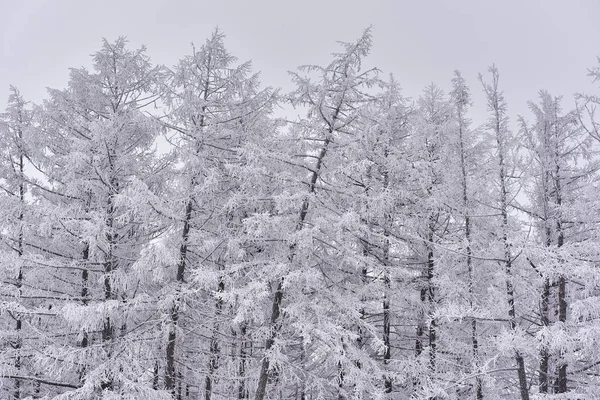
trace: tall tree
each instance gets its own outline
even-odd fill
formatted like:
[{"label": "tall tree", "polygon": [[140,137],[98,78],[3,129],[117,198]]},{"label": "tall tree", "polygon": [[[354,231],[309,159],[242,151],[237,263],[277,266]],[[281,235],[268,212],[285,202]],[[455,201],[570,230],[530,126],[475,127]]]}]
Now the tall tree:
[{"label": "tall tree", "polygon": [[[467,303],[472,314],[476,303],[476,291],[475,262],[473,252],[474,244],[472,215],[474,208],[474,200],[472,191],[473,179],[473,169],[474,165],[473,154],[476,144],[475,138],[469,127],[470,121],[467,116],[467,108],[472,105],[470,91],[460,72],[455,71],[452,83],[451,101],[455,114],[456,125],[455,129],[456,135],[454,141],[456,145],[455,152],[458,162],[460,189],[459,213],[463,219],[464,250],[467,275]],[[475,369],[475,398],[479,400],[483,399],[483,382],[479,370],[481,363],[479,352],[479,339],[477,319],[472,315],[471,322],[471,332],[470,337],[473,361]]]},{"label": "tall tree", "polygon": [[[546,394],[552,386],[555,393],[565,393],[567,389],[567,363],[563,348],[552,345],[551,325],[554,314],[558,324],[566,328],[567,320],[567,290],[566,257],[560,256],[569,234],[573,235],[573,224],[569,220],[567,209],[575,209],[574,197],[568,193],[576,192],[581,181],[589,177],[590,165],[582,167],[578,166],[586,155],[589,142],[579,124],[577,110],[562,114],[561,97],[552,97],[547,91],[539,91],[539,105],[530,101],[529,106],[535,118],[534,126],[529,126],[523,119],[521,122],[523,133],[535,167],[532,171],[535,190],[532,194],[533,214],[537,220],[539,235],[544,251],[539,253],[538,260],[530,260],[531,265],[539,271],[543,280],[540,302],[540,321],[543,332],[537,335],[542,338],[539,369],[539,391]],[[556,288],[556,301],[551,301],[552,291]],[[551,361],[556,365],[556,373],[550,371]],[[556,305],[556,310],[551,310],[549,305]],[[555,377],[554,383],[550,380]]]},{"label": "tall tree", "polygon": [[28,393],[22,389],[22,378],[28,375],[27,368],[23,371],[24,364],[28,357],[24,354],[23,331],[24,318],[28,313],[24,312],[26,306],[22,300],[26,262],[25,254],[26,212],[30,208],[26,196],[29,192],[25,173],[26,159],[29,155],[26,135],[30,134],[33,115],[31,110],[17,89],[11,86],[7,109],[5,113],[1,115],[0,126],[0,187],[4,205],[1,216],[3,250],[2,277],[3,281],[13,286],[13,290],[3,291],[2,296],[7,305],[2,307],[14,324],[13,329],[4,326],[3,332],[13,332],[3,339],[9,344],[10,349],[6,350],[10,353],[13,360],[13,377],[12,391],[9,395],[16,399],[20,399],[22,395]]},{"label": "tall tree", "polygon": [[[230,200],[236,198],[240,183],[231,171],[246,162],[241,151],[251,135],[260,135],[261,123],[273,107],[275,98],[271,89],[261,90],[257,74],[251,74],[251,62],[236,65],[236,58],[226,51],[223,34],[216,29],[202,47],[183,59],[169,74],[164,100],[169,108],[164,124],[174,133],[171,143],[175,146],[178,157],[181,189],[176,189],[177,200],[169,206],[179,226],[173,228],[177,233],[178,259],[175,277],[175,296],[169,312],[170,321],[165,356],[165,388],[175,394],[177,372],[176,365],[178,358],[181,365],[197,364],[198,360],[190,359],[183,354],[190,350],[187,345],[177,352],[182,343],[177,339],[181,317],[188,319],[184,323],[187,329],[201,329],[202,334],[193,341],[207,356],[199,368],[205,370],[204,383],[204,399],[213,397],[224,355],[235,343],[222,343],[224,332],[236,332],[239,327],[224,323],[226,282],[232,282],[231,264],[239,260],[233,256],[228,242],[239,234],[241,217],[247,211],[242,207],[230,208]],[[207,325],[197,327],[198,315],[182,315],[182,303],[196,303],[202,310]],[[208,336],[208,349],[199,343]],[[197,378],[189,377],[187,382],[192,385]],[[193,289],[188,285],[193,282],[198,287]],[[247,378],[239,377],[242,386]],[[206,296],[199,289],[213,294]]]},{"label": "tall tree", "polygon": [[[40,134],[44,136],[44,150],[39,169],[45,173],[46,184],[37,186],[44,192],[48,209],[54,208],[58,211],[48,216],[46,222],[52,229],[46,234],[52,262],[66,272],[57,276],[55,286],[62,287],[67,301],[59,305],[59,317],[68,323],[63,345],[76,346],[74,361],[66,358],[64,370],[70,372],[62,379],[76,379],[81,387],[73,394],[84,398],[87,394],[108,391],[123,395],[147,387],[138,383],[139,375],[148,368],[147,361],[135,356],[143,353],[157,343],[142,338],[149,333],[139,327],[146,327],[148,314],[136,312],[136,308],[146,308],[140,300],[139,281],[133,266],[144,245],[155,238],[160,229],[140,208],[146,193],[139,189],[159,185],[160,177],[152,148],[159,128],[143,111],[144,107],[156,99],[156,84],[161,70],[152,65],[143,48],[134,51],[127,49],[125,37],[113,43],[104,40],[102,47],[93,57],[93,73],[83,69],[73,69],[67,90],[50,90],[50,100],[45,103]],[[52,353],[61,354],[60,347],[49,346],[45,355],[52,360]],[[102,281],[102,289],[92,283]],[[77,280],[75,270],[81,274]]]},{"label": "tall tree", "polygon": [[[503,94],[499,88],[499,73],[497,67],[493,66],[488,69],[491,75],[491,83],[486,83],[480,74],[480,80],[486,95],[487,105],[490,115],[487,127],[495,142],[495,156],[498,189],[497,190],[496,208],[500,217],[500,227],[499,231],[502,249],[502,263],[504,267],[506,290],[506,296],[509,327],[513,335],[519,335],[516,312],[514,284],[513,280],[515,255],[511,245],[509,218],[509,209],[512,196],[510,192],[511,170],[510,161],[511,145],[515,145],[508,128],[507,106]],[[529,400],[529,390],[524,357],[520,349],[516,348],[514,352],[514,358],[517,368],[520,396],[522,400]]]},{"label": "tall tree", "polygon": [[[281,235],[283,247],[277,249],[276,267],[266,283],[271,287],[269,312],[265,327],[266,340],[255,399],[262,400],[267,396],[268,379],[282,379],[293,372],[286,367],[285,343],[300,342],[304,360],[303,373],[296,377],[316,395],[344,397],[356,389],[354,383],[360,384],[360,391],[377,390],[372,381],[374,368],[379,369],[370,359],[364,357],[365,363],[357,363],[360,352],[356,347],[355,326],[366,325],[355,308],[360,305],[354,299],[354,292],[346,289],[351,284],[363,282],[360,268],[348,259],[346,254],[356,254],[353,246],[347,248],[342,237],[349,231],[339,228],[349,201],[347,196],[332,196],[333,193],[348,193],[347,183],[342,171],[347,159],[343,148],[355,139],[357,130],[364,127],[362,116],[369,102],[375,99],[367,90],[379,81],[374,70],[362,70],[362,61],[370,52],[371,36],[368,29],[356,43],[343,43],[343,52],[334,54],[333,62],[326,66],[305,66],[292,75],[297,88],[290,96],[293,105],[306,107],[306,117],[296,122],[280,140],[287,140],[291,144],[285,152],[271,155],[288,167],[282,174],[292,185],[284,194],[287,201],[297,207],[295,212],[287,206],[272,217],[270,224],[280,225],[272,231]],[[326,357],[326,363],[317,367],[314,363],[315,357]],[[315,81],[307,74],[315,74]],[[350,317],[341,319],[335,315]],[[357,243],[355,238],[348,243]],[[376,333],[372,325],[369,330]],[[265,229],[263,223],[257,225]]]}]

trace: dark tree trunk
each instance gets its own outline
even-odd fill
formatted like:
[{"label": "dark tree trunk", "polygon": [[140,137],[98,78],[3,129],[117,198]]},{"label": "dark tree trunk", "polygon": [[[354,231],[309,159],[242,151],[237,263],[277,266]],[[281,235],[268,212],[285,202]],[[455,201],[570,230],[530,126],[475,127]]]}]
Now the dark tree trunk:
[{"label": "dark tree trunk", "polygon": [[246,346],[246,326],[247,325],[243,324],[240,329],[240,334],[241,340],[240,345],[238,375],[239,379],[238,390],[238,400],[242,400],[247,398],[247,391],[245,383],[246,381],[246,365],[247,361]]},{"label": "dark tree trunk", "polygon": [[[271,332],[269,337],[265,343],[265,353],[268,353],[274,344],[279,328],[281,309],[281,305],[283,298],[283,277],[278,281],[273,300],[270,321]],[[324,141],[319,153],[315,167],[311,175],[311,179],[309,185],[309,196],[315,192],[318,178],[320,174],[324,159],[327,153],[328,147],[331,141],[330,137],[326,137]],[[266,394],[266,389],[268,381],[270,366],[270,360],[266,354],[262,360],[257,389],[255,395],[255,400],[263,400]],[[308,196],[303,203],[299,215],[296,231],[303,230],[305,220],[308,213],[309,205],[310,205]],[[293,263],[295,255],[295,245],[290,245],[290,254],[288,258],[289,264]],[[333,121],[335,121],[339,112],[339,108],[334,112]],[[334,131],[330,127],[329,134]]]},{"label": "dark tree trunk", "polygon": [[[556,197],[558,209],[558,217],[556,222],[557,238],[557,247],[560,248],[564,245],[564,233],[562,223],[562,214],[560,208],[562,205],[562,199],[560,173],[560,169],[557,164],[556,168],[555,185]],[[560,276],[558,282],[558,319],[562,324],[566,323],[567,315],[566,286],[566,280],[564,276]],[[562,359],[563,354],[561,352],[557,376],[556,393],[566,393],[568,388],[567,385],[567,363]]]},{"label": "dark tree trunk", "polygon": [[[24,253],[24,229],[23,225],[24,221],[25,194],[24,171],[24,156],[21,148],[20,150],[18,165],[20,183],[19,186],[19,213],[18,218],[19,230],[17,246],[17,253],[19,258],[22,258]],[[14,344],[14,348],[16,353],[14,365],[18,375],[20,374],[21,366],[21,351],[23,343],[22,334],[22,322],[21,315],[16,314],[16,321],[15,325],[16,335],[16,339]],[[22,295],[23,277],[23,270],[21,266],[19,269],[16,284],[19,299]],[[21,383],[18,378],[14,380],[14,387],[13,394],[16,400],[21,398]],[[19,145],[23,138],[21,130],[19,128],[18,133]]]},{"label": "dark tree trunk", "polygon": [[[175,360],[176,332],[179,319],[179,306],[176,298],[176,303],[172,306],[170,314],[171,323],[168,334],[167,343],[165,351],[166,364],[165,371],[165,389],[169,391],[174,395],[175,393],[175,379],[176,375],[175,368]],[[183,228],[181,238],[181,242],[179,252],[179,261],[177,266],[176,279],[178,285],[181,286],[184,282],[187,263],[188,244],[190,233],[190,227],[193,210],[193,202],[190,198],[186,204]],[[194,180],[192,180],[192,186],[194,186]]]},{"label": "dark tree trunk", "polygon": [[[548,374],[549,370],[549,355],[547,347],[544,345],[540,350],[539,375],[538,385],[540,393],[547,393],[549,386],[549,378]],[[550,285],[549,278],[545,277],[540,302],[540,321],[543,328],[547,328],[549,324],[548,312],[549,308]]]},{"label": "dark tree trunk", "polygon": [[[219,355],[220,351],[218,339],[219,324],[216,321],[213,327],[213,333],[210,342],[210,349],[209,347],[210,356],[208,364],[208,372],[205,378],[205,400],[210,400],[212,396],[212,391],[214,380],[214,374],[219,366]],[[216,319],[218,320],[222,311],[223,303],[219,297],[216,302]],[[225,286],[224,282],[221,280],[218,286],[218,292],[223,293]]]}]

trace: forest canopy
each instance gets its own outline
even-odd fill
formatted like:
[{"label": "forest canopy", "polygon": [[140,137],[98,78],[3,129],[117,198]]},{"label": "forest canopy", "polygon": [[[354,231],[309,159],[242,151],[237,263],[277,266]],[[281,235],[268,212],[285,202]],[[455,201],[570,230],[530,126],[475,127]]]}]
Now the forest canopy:
[{"label": "forest canopy", "polygon": [[[303,65],[289,75],[295,89],[288,93],[262,85],[250,62],[240,61],[226,50],[224,34],[218,30],[170,67],[153,64],[145,47],[132,49],[125,38],[102,42],[89,68],[72,68],[65,89],[50,89],[41,104],[30,103],[12,86],[0,125],[0,397],[4,399],[299,399],[592,399],[600,393],[600,209],[600,122],[595,112],[600,103],[600,62],[589,70],[590,91],[567,99],[542,89],[528,104],[529,115],[514,115],[504,97],[500,71],[494,64],[471,83],[455,70],[448,93],[432,83],[416,99],[406,98],[394,76],[366,66],[373,40],[369,28],[356,41],[340,43],[326,65]],[[472,91],[484,93],[488,119],[477,127],[469,117]],[[279,115],[284,108],[297,117]]]}]

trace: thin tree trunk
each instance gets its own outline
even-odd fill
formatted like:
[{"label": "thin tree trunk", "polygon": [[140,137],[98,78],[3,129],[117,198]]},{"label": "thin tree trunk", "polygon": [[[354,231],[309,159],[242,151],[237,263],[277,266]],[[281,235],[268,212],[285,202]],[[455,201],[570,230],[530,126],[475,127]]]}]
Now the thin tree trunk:
[{"label": "thin tree trunk", "polygon": [[338,378],[337,376],[338,384],[338,400],[344,400],[345,398],[343,391],[344,381],[344,372],[342,364],[339,361],[338,366]]},{"label": "thin tree trunk", "polygon": [[[545,170],[543,183],[544,199],[544,214],[545,236],[545,245],[548,249],[552,244],[552,230],[549,224],[550,218],[550,172]],[[550,355],[546,345],[542,344],[540,352],[538,387],[540,393],[547,393],[549,388],[549,365]],[[543,286],[540,301],[540,322],[543,329],[547,328],[550,322],[549,317],[550,280],[547,276],[543,276]],[[547,128],[544,131],[544,148],[547,152],[548,147],[547,140]]]},{"label": "thin tree trunk", "polygon": [[[265,344],[265,352],[270,351],[276,338],[278,329],[277,325],[279,321],[281,303],[283,296],[283,280],[279,280],[275,293],[272,306],[270,321],[271,331],[270,335]],[[270,366],[270,361],[266,353],[262,361],[257,390],[255,396],[255,400],[263,400],[266,393],[266,389]]]},{"label": "thin tree trunk", "polygon": [[246,347],[246,325],[242,324],[240,331],[241,341],[240,345],[240,349],[238,373],[239,380],[238,389],[238,400],[242,400],[247,398],[247,391],[245,383],[246,381],[246,364],[247,360]]},{"label": "thin tree trunk", "polygon": [[[169,328],[168,337],[166,348],[165,389],[175,395],[175,355],[176,333],[179,317],[179,309],[178,304],[173,304],[170,314],[171,324]],[[179,253],[179,260],[177,268],[176,279],[178,285],[180,286],[184,283],[184,279],[186,270],[188,246],[193,208],[193,203],[191,199],[186,204],[183,228]]]},{"label": "thin tree trunk", "polygon": [[389,276],[386,272],[384,279],[385,291],[383,303],[383,340],[385,348],[383,361],[386,369],[386,375],[384,378],[384,389],[385,393],[392,393],[393,389],[393,385],[392,380],[387,369],[391,359],[390,327],[390,307],[389,294],[386,292],[389,291],[390,281]]},{"label": "thin tree trunk", "polygon": [[[505,158],[506,152],[501,124],[502,118],[501,113],[500,94],[498,91],[498,72],[494,67],[492,70],[493,78],[493,82],[491,87],[484,85],[488,98],[489,105],[494,113],[493,125],[497,145],[498,155],[498,169],[500,188],[500,196],[499,200],[500,206],[502,234],[502,241],[504,248],[504,263],[506,279],[506,292],[507,296],[509,324],[511,331],[516,332],[517,325],[515,311],[515,303],[514,290],[512,280],[512,257],[508,235],[509,226],[508,221],[508,205],[507,178],[505,162]],[[529,400],[529,391],[523,356],[515,349],[515,361],[517,365],[517,369],[519,385],[519,389],[521,400]]]},{"label": "thin tree trunk", "polygon": [[179,371],[177,375],[177,396],[177,400],[182,400],[182,390],[183,386],[182,385],[183,379],[181,371]]},{"label": "thin tree trunk", "polygon": [[[270,366],[270,361],[267,354],[271,349],[276,339],[279,328],[279,321],[281,310],[281,305],[283,298],[283,278],[281,278],[277,284],[273,300],[270,321],[271,332],[265,343],[265,355],[262,361],[257,388],[255,395],[255,400],[263,400],[266,394],[266,390]],[[322,168],[324,158],[325,158],[331,139],[329,135],[325,139],[318,155],[316,164],[311,176],[308,195],[312,195],[316,189],[316,184]],[[303,229],[304,224],[310,204],[307,196],[302,205],[299,215],[296,231]],[[293,263],[295,255],[295,246],[291,245],[288,260],[289,264]],[[337,120],[337,116],[339,112],[339,106],[334,113],[332,120],[334,121],[328,132],[330,136],[333,132],[333,124]]]},{"label": "thin tree trunk", "polygon": [[[82,264],[83,268],[81,277],[82,279],[81,288],[81,292],[82,302],[85,307],[89,302],[89,272],[87,268],[87,263],[89,259],[89,243],[85,242],[84,247],[82,251]],[[82,340],[81,338],[80,347],[83,348],[88,347],[89,343],[88,332],[83,330]],[[86,370],[86,366],[83,364],[79,371],[79,379],[82,384],[85,377]]]},{"label": "thin tree trunk", "polygon": [[[517,327],[515,311],[514,290],[512,280],[512,256],[510,250],[510,246],[507,235],[508,223],[508,217],[506,209],[506,193],[504,184],[501,182],[503,197],[503,206],[501,211],[503,220],[503,238],[505,253],[506,292],[507,294],[509,322],[511,331],[516,332]],[[518,349],[515,353],[515,360],[517,364],[518,377],[519,381],[519,388],[522,400],[529,400],[529,392],[525,367],[524,360]]]},{"label": "thin tree trunk", "polygon": [[[560,174],[560,167],[557,161],[556,170],[555,183],[556,201],[558,209],[558,216],[556,221],[557,239],[557,247],[560,248],[564,245],[564,233],[562,225],[562,210],[560,209],[562,205],[562,198]],[[566,286],[566,280],[562,274],[558,281],[558,321],[565,324],[567,317]],[[563,359],[563,355],[561,351],[560,358],[560,362],[558,368],[556,391],[558,393],[566,393],[568,388],[567,385],[567,365]]]},{"label": "thin tree trunk", "polygon": [[[106,237],[108,245],[108,249],[105,257],[104,266],[104,294],[105,300],[115,300],[117,296],[116,292],[112,285],[113,273],[118,267],[118,262],[114,253],[118,238],[118,234],[114,231],[115,213],[114,197],[118,191],[118,184],[115,179],[111,179],[107,202],[106,221]],[[111,343],[115,338],[115,328],[109,316],[104,318],[102,333],[102,340],[109,358],[112,353],[111,348],[113,344]],[[102,389],[113,389],[113,382],[111,378],[107,378],[109,380],[102,383]]]},{"label": "thin tree trunk", "polygon": [[154,365],[153,374],[153,380],[152,387],[154,390],[158,390],[159,388],[159,365],[157,360]]},{"label": "thin tree trunk", "polygon": [[425,309],[426,302],[427,296],[427,290],[424,285],[420,290],[420,297],[421,307],[419,308],[417,325],[416,330],[415,354],[418,358],[422,354],[423,350],[424,329]]},{"label": "thin tree trunk", "polygon": [[[218,336],[219,327],[218,320],[221,314],[223,305],[222,299],[218,298],[216,302],[216,319],[210,343],[210,356],[208,366],[208,372],[205,378],[205,400],[210,400],[212,396],[212,389],[214,381],[214,374],[219,366],[219,355],[220,351],[217,334]],[[222,279],[218,286],[218,293],[224,293],[225,285]]]},{"label": "thin tree trunk", "polygon": [[[383,313],[383,340],[385,349],[384,354],[383,361],[386,374],[384,378],[384,393],[392,393],[393,389],[393,383],[388,370],[391,359],[391,342],[390,338],[391,328],[390,303],[390,242],[389,238],[392,221],[390,213],[386,210],[384,214],[384,230],[383,255],[382,259],[384,266],[384,298],[382,303]],[[387,191],[389,184],[389,173],[385,168],[382,173],[383,177],[383,190]],[[388,157],[388,150],[384,149],[384,156]]]},{"label": "thin tree trunk", "polygon": [[[108,196],[107,217],[106,225],[107,231],[107,241],[109,246],[104,264],[104,271],[105,275],[104,280],[104,294],[105,300],[112,300],[116,298],[116,294],[112,286],[112,273],[117,269],[117,264],[114,253],[114,249],[117,239],[117,235],[114,231],[114,210],[113,193]],[[102,333],[102,338],[104,342],[110,342],[114,337],[114,328],[109,317],[105,317]]]},{"label": "thin tree trunk", "polygon": [[[458,116],[459,122],[459,144],[462,190],[462,196],[464,211],[464,226],[466,246],[466,259],[468,278],[468,286],[469,306],[471,310],[473,309],[474,287],[474,273],[472,255],[471,223],[470,214],[469,189],[467,172],[466,167],[463,120],[462,105],[459,104]],[[477,322],[474,317],[471,321],[471,342],[473,358],[477,374],[475,378],[475,391],[477,400],[483,400],[483,391],[482,380],[479,371],[480,364],[479,355],[479,349],[477,329]]]},{"label": "thin tree trunk", "polygon": [[[547,347],[543,345],[540,350],[539,375],[538,387],[540,393],[547,393],[549,386],[549,378],[548,374],[549,362],[549,355]],[[545,276],[540,303],[540,321],[543,328],[547,328],[549,324],[548,310],[549,310],[550,283],[549,279]]]},{"label": "thin tree trunk", "polygon": [[[558,282],[558,292],[559,322],[565,323],[566,321],[567,301],[566,303],[566,282],[565,277],[561,276]],[[566,362],[562,359],[563,353],[560,354],[561,358],[560,363],[558,367],[558,373],[556,389],[556,393],[565,393],[568,391],[567,382],[567,366]]]},{"label": "thin tree trunk", "polygon": [[[88,305],[90,293],[89,292],[89,272],[87,264],[89,260],[89,254],[90,248],[89,243],[85,240],[84,245],[82,252],[82,268],[83,266],[81,277],[81,292],[82,302],[84,306]],[[86,348],[89,344],[88,332],[84,330],[82,339],[79,345],[83,348]],[[90,191],[86,191],[87,198],[85,206],[85,212],[88,213],[91,205],[91,201],[92,195]],[[85,372],[83,368],[80,374],[80,380],[82,379]]]},{"label": "thin tree trunk", "polygon": [[[171,324],[170,324],[165,352],[166,365],[165,372],[165,389],[175,395],[175,352],[177,333],[176,334],[179,318],[179,298],[176,298],[175,303],[172,307],[170,312]],[[187,267],[187,260],[190,231],[193,209],[193,198],[189,197],[186,204],[179,253],[179,260],[177,268],[176,279],[179,291],[184,283],[184,280]],[[209,51],[206,63],[207,69],[206,74],[207,78],[203,82],[202,96],[205,103],[209,100],[209,88],[210,84],[209,79],[212,73],[211,68],[212,53]],[[208,106],[204,105],[200,109],[200,117],[197,122],[192,116],[192,123],[194,127],[202,132],[205,126],[206,120],[205,112]],[[201,140],[197,138],[194,144],[196,156],[199,156],[202,148],[202,144]],[[190,185],[190,193],[192,193],[197,184],[196,176],[193,176]]]},{"label": "thin tree trunk", "polygon": [[[19,230],[17,246],[18,259],[22,259],[24,252],[24,229],[23,225],[24,219],[25,195],[24,170],[24,156],[21,148],[19,147],[19,158],[18,164],[19,174],[19,205],[18,226]],[[15,365],[16,375],[20,375],[21,365],[22,333],[22,321],[21,317],[17,312],[15,325],[16,337],[14,347],[16,354],[14,365]],[[22,295],[23,277],[23,269],[20,264],[16,283],[19,299]],[[14,381],[14,387],[13,394],[16,400],[21,397],[21,382],[17,377]],[[20,128],[18,132],[19,145],[22,146],[21,142],[23,138],[22,131]]]},{"label": "thin tree trunk", "polygon": [[[89,259],[89,245],[86,241],[82,253],[82,262],[84,265],[82,272],[82,286],[81,290],[82,302],[85,305],[87,305],[89,301],[89,282],[88,284],[89,276],[89,272],[86,265]],[[88,335],[87,331],[83,331],[83,337],[80,344],[81,347],[84,348],[88,346]]]},{"label": "thin tree trunk", "polygon": [[429,343],[430,369],[432,373],[435,373],[436,368],[437,346],[437,322],[433,317],[433,313],[435,301],[435,289],[433,284],[434,270],[435,265],[434,256],[434,227],[431,221],[429,226],[428,241],[427,268],[426,272],[427,284],[428,318],[430,319],[429,330]]}]

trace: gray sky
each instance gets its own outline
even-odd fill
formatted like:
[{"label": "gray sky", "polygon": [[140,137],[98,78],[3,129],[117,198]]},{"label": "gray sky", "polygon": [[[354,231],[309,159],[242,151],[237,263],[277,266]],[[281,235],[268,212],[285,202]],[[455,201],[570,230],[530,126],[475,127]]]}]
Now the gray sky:
[{"label": "gray sky", "polygon": [[586,75],[600,53],[600,1],[596,0],[395,0],[306,0],[294,2],[283,0],[118,0],[89,1],[85,0],[0,0],[0,108],[5,109],[9,83],[17,86],[27,99],[38,102],[44,97],[46,87],[65,88],[69,67],[90,66],[90,55],[100,48],[102,36],[112,41],[120,35],[127,35],[133,48],[145,43],[154,62],[171,66],[182,56],[190,52],[190,41],[201,45],[217,25],[227,35],[226,46],[242,61],[253,59],[255,70],[262,71],[263,84],[291,89],[287,72],[300,64],[327,63],[331,52],[338,50],[335,40],[354,41],[368,25],[373,25],[374,45],[368,64],[394,74],[408,96],[416,96],[424,86],[433,81],[447,90],[454,69],[460,69],[470,85],[477,104],[476,115],[486,111],[476,73],[486,71],[488,64],[497,63],[511,116],[525,112],[525,101],[535,98],[538,90],[544,88],[556,95],[565,94],[565,107],[572,104],[571,95],[575,92],[600,92]]}]

